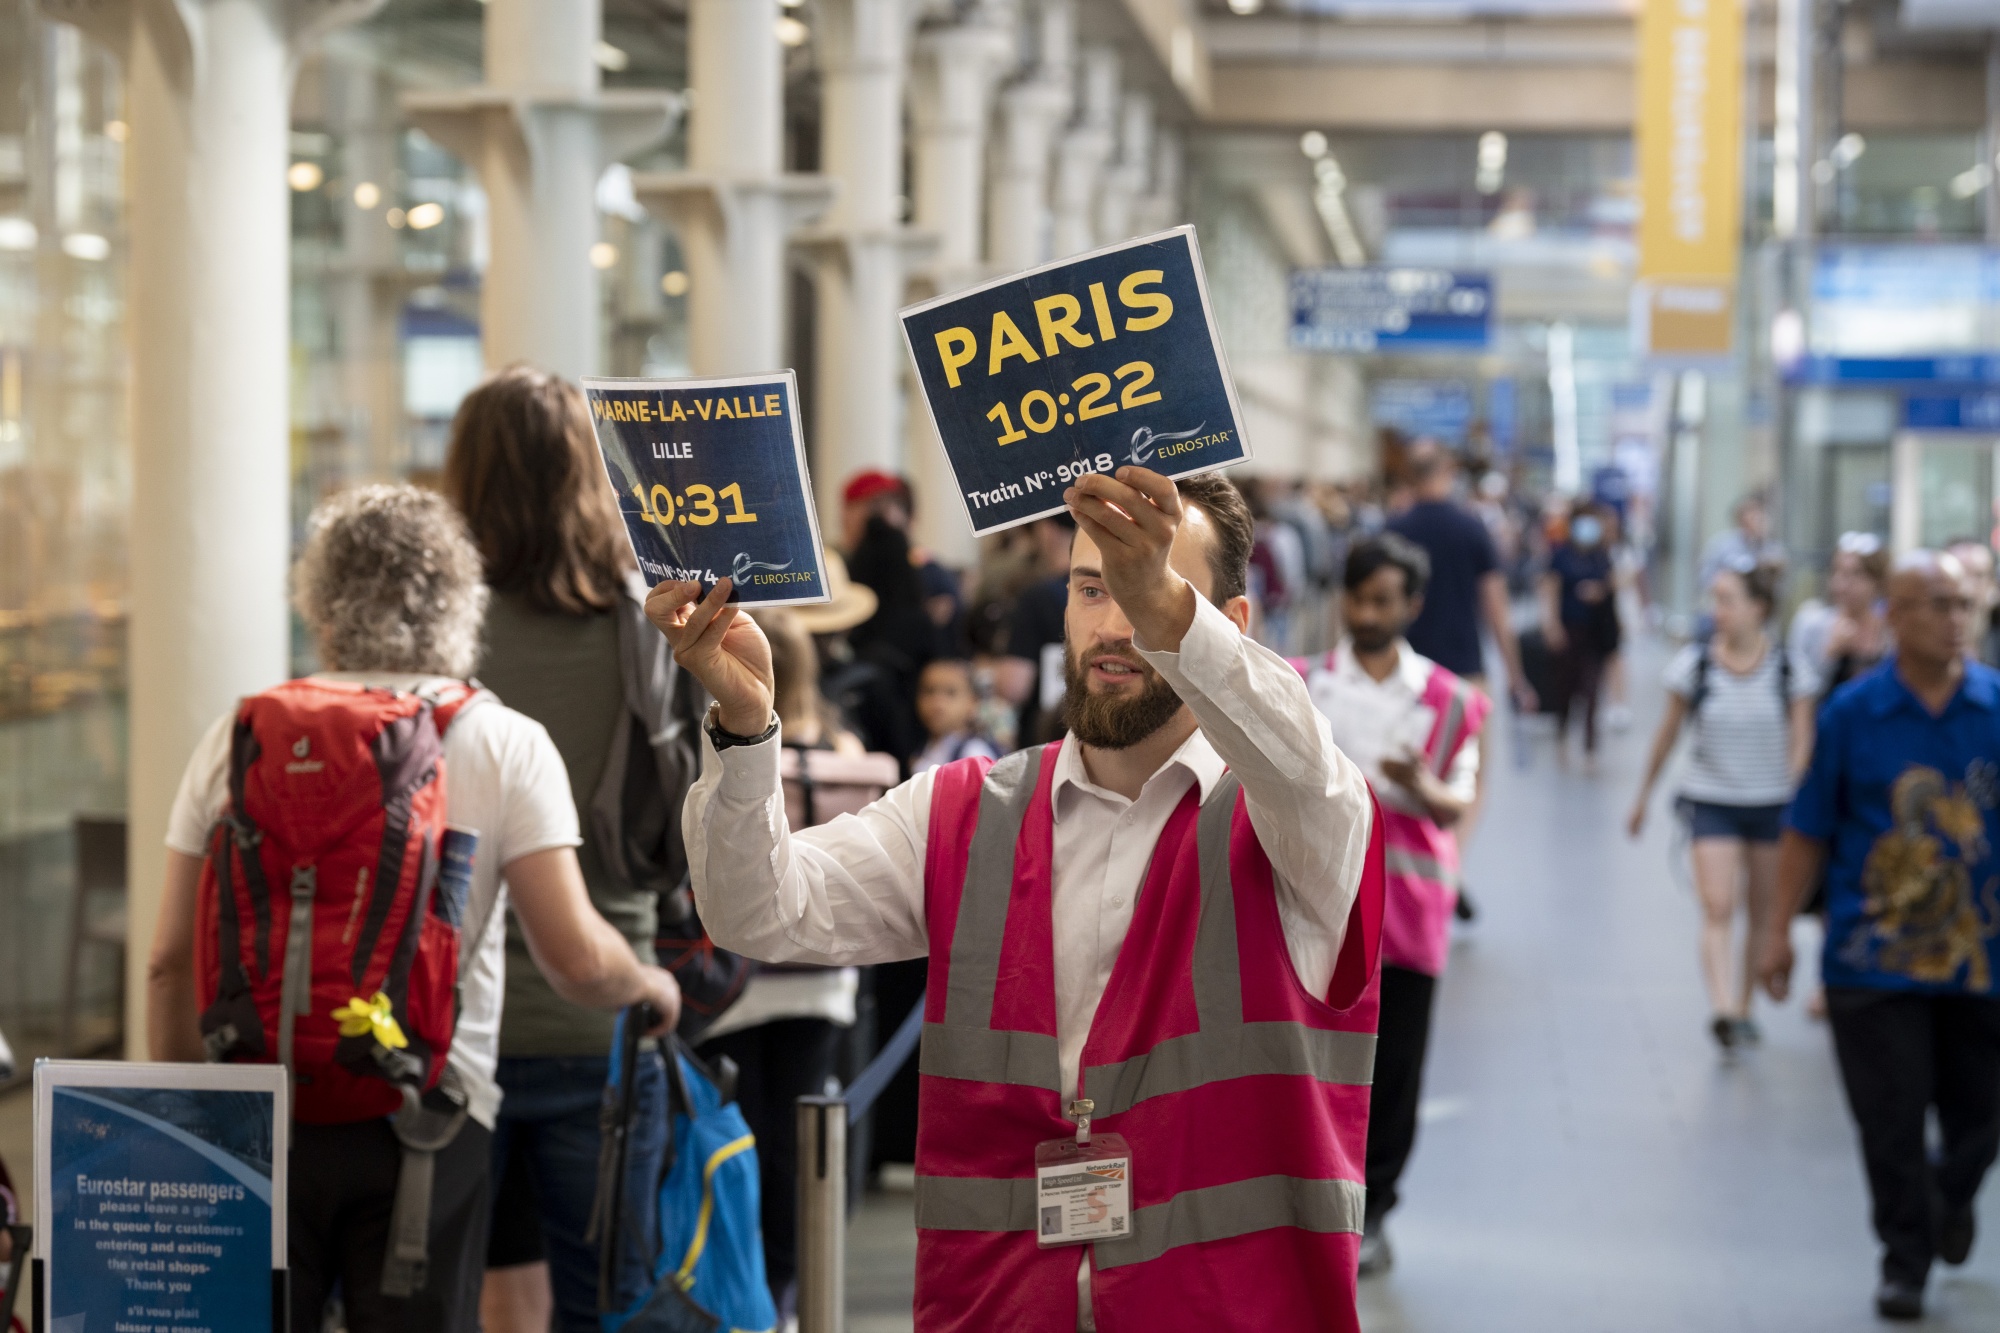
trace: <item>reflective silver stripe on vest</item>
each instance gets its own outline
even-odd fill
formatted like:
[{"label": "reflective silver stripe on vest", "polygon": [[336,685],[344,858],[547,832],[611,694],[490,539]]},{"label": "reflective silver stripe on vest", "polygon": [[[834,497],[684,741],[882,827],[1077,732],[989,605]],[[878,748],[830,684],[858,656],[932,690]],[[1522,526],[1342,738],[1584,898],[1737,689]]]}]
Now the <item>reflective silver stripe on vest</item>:
[{"label": "reflective silver stripe on vest", "polygon": [[1039,1033],[967,1028],[928,1022],[924,1028],[919,1068],[922,1074],[983,1082],[1045,1088],[1060,1093],[1060,1062],[1057,1038]]},{"label": "reflective silver stripe on vest", "polygon": [[1439,737],[1440,743],[1433,759],[1440,777],[1447,776],[1450,763],[1464,725],[1467,706],[1465,695],[1466,685],[1455,684],[1450,696]]},{"label": "reflective silver stripe on vest", "polygon": [[987,1231],[1032,1231],[1035,1224],[1036,1182],[1034,1177],[1010,1179],[951,1177],[920,1175],[915,1180],[915,1226],[925,1229]]},{"label": "reflective silver stripe on vest", "polygon": [[926,1023],[919,1059],[920,1072],[935,1076],[1061,1090],[1058,1042],[1051,1034],[993,1030],[991,1022],[1007,914],[1012,896],[1016,847],[1029,805],[1036,793],[1043,750],[1037,748],[1015,753],[993,765],[981,788],[978,815],[950,948],[950,971],[942,1023]]},{"label": "reflective silver stripe on vest", "polygon": [[1357,1181],[1266,1176],[1181,1192],[1165,1202],[1133,1210],[1133,1234],[1129,1239],[1095,1242],[1095,1266],[1099,1270],[1150,1261],[1181,1245],[1214,1242],[1283,1226],[1321,1233],[1361,1232],[1366,1188]]},{"label": "reflective silver stripe on vest", "polygon": [[1436,858],[1405,849],[1389,847],[1384,852],[1385,871],[1390,874],[1406,875],[1445,884],[1452,884],[1456,879],[1456,873],[1447,870]]},{"label": "reflective silver stripe on vest", "polygon": [[1243,1024],[1241,981],[1233,887],[1230,874],[1230,832],[1240,781],[1234,774],[1224,774],[1201,807],[1197,828],[1201,899],[1192,963],[1192,981],[1200,1030],[1213,1033],[1240,1028]]},{"label": "reflective silver stripe on vest", "polygon": [[1305,1028],[1289,1022],[1251,1023],[1230,1030],[1198,1032],[1160,1042],[1147,1053],[1119,1063],[1088,1067],[1084,1073],[1085,1095],[1095,1103],[1095,1115],[1104,1116],[1120,1113],[1148,1098],[1185,1091],[1219,1080],[1258,1075],[1298,1075],[1333,1084],[1364,1085],[1371,1083],[1376,1041],[1374,1034]]},{"label": "reflective silver stripe on vest", "polygon": [[990,1029],[1007,910],[1011,899],[1016,846],[1028,804],[1036,788],[1043,751],[1034,748],[1011,755],[995,764],[984,780],[950,951],[950,969],[943,1023],[954,1028]]}]

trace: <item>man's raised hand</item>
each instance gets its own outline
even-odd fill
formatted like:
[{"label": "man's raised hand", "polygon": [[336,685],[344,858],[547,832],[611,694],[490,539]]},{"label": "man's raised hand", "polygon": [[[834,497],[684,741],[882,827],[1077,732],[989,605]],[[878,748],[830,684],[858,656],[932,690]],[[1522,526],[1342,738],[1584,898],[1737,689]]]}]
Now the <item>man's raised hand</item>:
[{"label": "man's raised hand", "polygon": [[1194,618],[1196,597],[1193,587],[1169,566],[1171,549],[1185,513],[1175,481],[1144,467],[1124,466],[1111,475],[1089,472],[1063,494],[1079,525],[1098,549],[1105,586],[1147,649],[1174,651]]},{"label": "man's raised hand", "polygon": [[718,723],[724,730],[739,735],[757,735],[769,727],[774,701],[774,677],[769,643],[751,616],[728,604],[732,582],[723,577],[704,598],[695,582],[663,582],[653,588],[646,601],[646,615],[671,643],[677,663],[694,674],[719,705]]}]

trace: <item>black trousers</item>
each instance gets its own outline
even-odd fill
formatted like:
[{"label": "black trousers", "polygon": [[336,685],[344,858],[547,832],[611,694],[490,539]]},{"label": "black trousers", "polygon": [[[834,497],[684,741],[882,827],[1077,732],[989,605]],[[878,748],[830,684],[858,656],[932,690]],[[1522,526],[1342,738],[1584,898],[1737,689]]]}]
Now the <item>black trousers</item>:
[{"label": "black trousers", "polygon": [[[1871,1196],[1874,1228],[1884,1247],[1883,1277],[1922,1285],[1934,1257],[1933,1202],[1955,1211],[1971,1202],[2000,1147],[2000,999],[1828,987],[1827,1004],[1838,1061],[1851,1112],[1857,1124]],[[1926,1112],[1935,1106],[1943,1144],[1935,1163],[1926,1150]]]},{"label": "black trousers", "polygon": [[1597,742],[1597,719],[1600,694],[1607,657],[1595,644],[1582,641],[1591,633],[1589,626],[1565,626],[1570,638],[1566,649],[1556,657],[1553,671],[1555,694],[1553,710],[1556,716],[1559,737],[1566,736],[1572,714],[1581,709],[1584,745],[1586,753],[1594,753]]},{"label": "black trousers", "polygon": [[1411,1154],[1416,1137],[1423,1070],[1437,979],[1416,971],[1386,964],[1382,969],[1380,1013],[1366,1147],[1367,1219],[1371,1224],[1380,1220],[1398,1201],[1397,1184]]},{"label": "black trousers", "polygon": [[766,1023],[709,1040],[699,1049],[706,1058],[725,1053],[739,1066],[738,1103],[756,1140],[760,1177],[760,1209],[768,1281],[783,1314],[796,1273],[797,1185],[796,1098],[824,1092],[827,1079],[834,1074],[841,1028],[823,1019],[788,1019]]},{"label": "black trousers", "polygon": [[327,1299],[338,1282],[350,1333],[477,1333],[489,1207],[491,1132],[470,1119],[435,1159],[426,1287],[413,1297],[389,1299],[379,1290],[402,1151],[387,1119],[340,1125],[293,1125],[289,1165],[288,1251],[291,1268],[291,1328],[307,1333],[320,1329]]}]

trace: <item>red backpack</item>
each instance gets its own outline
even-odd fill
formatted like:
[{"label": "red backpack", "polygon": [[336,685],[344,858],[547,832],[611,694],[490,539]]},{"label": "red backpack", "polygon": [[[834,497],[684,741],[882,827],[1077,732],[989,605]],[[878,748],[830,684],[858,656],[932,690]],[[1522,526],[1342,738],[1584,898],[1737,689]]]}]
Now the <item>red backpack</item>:
[{"label": "red backpack", "polygon": [[284,1063],[295,1076],[294,1116],[306,1124],[351,1122],[391,1115],[439,1082],[454,1031],[461,928],[470,884],[471,836],[447,828],[443,733],[464,708],[490,694],[460,682],[424,695],[307,677],[243,700],[233,728],[226,809],[216,825],[200,882],[195,941],[201,1024],[209,1059]]}]

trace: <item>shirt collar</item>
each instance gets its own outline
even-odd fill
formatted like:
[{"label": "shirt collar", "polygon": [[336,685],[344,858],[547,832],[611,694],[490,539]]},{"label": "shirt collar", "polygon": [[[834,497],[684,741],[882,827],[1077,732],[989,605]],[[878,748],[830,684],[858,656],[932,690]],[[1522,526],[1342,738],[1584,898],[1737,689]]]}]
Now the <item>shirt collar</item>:
[{"label": "shirt collar", "polygon": [[[1198,728],[1160,767],[1148,780],[1148,785],[1177,765],[1190,775],[1198,786],[1198,800],[1204,801],[1225,773],[1227,765]],[[1121,800],[1118,795],[1091,782],[1083,763],[1080,744],[1071,732],[1066,735],[1058,752],[1050,799],[1054,818],[1060,823],[1064,813],[1063,793],[1066,787]]]},{"label": "shirt collar", "polygon": [[1388,680],[1377,683],[1360,665],[1354,654],[1351,638],[1343,635],[1334,651],[1337,668],[1371,684],[1387,684],[1389,679],[1398,681],[1413,694],[1421,697],[1428,685],[1432,664],[1414,651],[1405,639],[1399,637],[1394,645],[1398,655],[1396,669]]},{"label": "shirt collar", "polygon": [[1932,715],[1901,678],[1893,654],[1885,659],[1872,678],[1871,714],[1878,718],[1886,717],[1901,709],[1908,708],[1928,717],[1942,717],[1961,703],[1987,712],[2000,708],[2000,676],[1976,662],[1968,662],[1960,687],[1941,714]]}]

